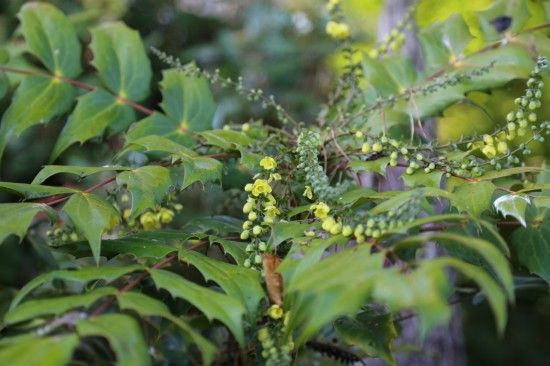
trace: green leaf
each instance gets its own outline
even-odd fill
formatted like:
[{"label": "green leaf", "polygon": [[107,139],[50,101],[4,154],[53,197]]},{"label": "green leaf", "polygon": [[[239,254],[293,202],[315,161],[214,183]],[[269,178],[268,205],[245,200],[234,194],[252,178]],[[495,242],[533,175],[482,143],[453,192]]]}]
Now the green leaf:
[{"label": "green leaf", "polygon": [[49,161],[54,161],[64,151],[70,146],[76,142],[82,143],[96,136],[101,136],[109,126],[115,133],[123,130],[132,123],[135,117],[134,111],[129,105],[121,103],[111,94],[101,89],[97,89],[78,98],[77,105],[60,134]]},{"label": "green leaf", "polygon": [[204,365],[210,365],[214,358],[216,350],[215,346],[189,325],[181,319],[171,314],[167,306],[162,302],[140,293],[134,292],[119,292],[117,298],[120,308],[124,310],[131,310],[136,312],[142,316],[160,316],[170,321],[179,327],[182,332],[199,347],[202,353]]},{"label": "green leaf", "polygon": [[0,157],[11,137],[16,137],[31,126],[41,123],[46,123],[56,116],[63,114],[71,107],[75,94],[74,88],[68,84],[52,78],[40,76],[30,76],[23,79],[16,91],[9,108],[4,113],[0,127]]},{"label": "green leaf", "polygon": [[424,235],[410,236],[394,244],[393,248],[397,251],[412,246],[422,245],[430,241],[437,241],[438,244],[445,246],[460,245],[475,251],[485,259],[500,280],[510,299],[514,299],[513,284],[512,277],[509,264],[504,254],[491,243],[483,239],[455,234],[450,232],[446,233],[441,232],[439,233],[431,233]]},{"label": "green leaf", "polygon": [[402,174],[401,177],[407,187],[417,187],[421,186],[428,187],[440,188],[441,178],[444,172],[439,171],[435,171],[428,173],[418,171],[413,174],[409,175],[410,174]]},{"label": "green leaf", "polygon": [[501,38],[501,36],[497,31],[493,23],[494,19],[501,16],[508,16],[512,18],[512,23],[507,31],[509,31],[513,34],[518,33],[522,28],[525,23],[530,16],[526,0],[525,1],[496,0],[491,7],[476,14],[479,22],[479,24],[485,38],[491,40],[496,40]]},{"label": "green leaf", "polygon": [[247,147],[255,141],[243,132],[228,130],[223,130],[218,130],[205,131],[198,134],[206,140],[207,144],[220,147],[225,150],[239,150]]},{"label": "green leaf", "polygon": [[204,184],[213,181],[221,181],[223,164],[217,160],[207,157],[203,157],[201,156],[183,160],[183,165],[185,173],[181,189],[183,189],[198,181]]},{"label": "green leaf", "polygon": [[184,250],[179,250],[179,259],[192,265],[198,269],[207,281],[214,281],[229,295],[234,298],[239,299],[243,305],[247,308],[249,314],[252,318],[256,312],[260,301],[266,296],[261,285],[260,277],[257,271],[240,266],[230,264],[213,259],[194,251]]},{"label": "green leaf", "polygon": [[33,203],[2,203],[0,206],[0,244],[11,234],[18,236],[22,240],[26,233],[29,226],[36,215],[40,212],[47,212],[51,217],[55,216],[55,212],[45,204]]},{"label": "green leaf", "polygon": [[190,145],[194,142],[189,136],[189,131],[200,131],[211,129],[216,106],[206,80],[201,77],[188,76],[179,69],[170,69],[163,72],[163,78],[160,84],[163,99],[160,105],[166,115],[157,113],[138,122],[127,136],[129,141],[148,135],[159,135],[181,143],[185,145]]},{"label": "green leaf", "polygon": [[181,131],[185,132],[189,130],[194,131],[200,131],[212,128],[212,121],[216,107],[207,82],[204,78],[198,77],[186,76],[181,70],[175,69],[171,69],[163,71],[163,79],[160,84],[162,89],[163,99],[161,106],[168,117],[178,122],[178,127]]},{"label": "green leaf", "polygon": [[80,59],[81,49],[76,33],[70,20],[59,10],[55,6],[41,2],[32,2],[24,5],[18,15],[22,25],[22,32],[31,53],[38,57],[48,70],[53,74],[70,78],[75,78],[81,71]]},{"label": "green leaf", "polygon": [[[282,276],[285,283],[290,283],[293,277],[294,276],[308,269],[320,261],[327,248],[334,245],[345,245],[349,239],[341,235],[336,236],[332,236],[327,239],[314,239],[306,246],[298,248],[301,253],[298,259],[294,257],[290,251],[289,253],[277,268],[277,270]],[[293,248],[297,248],[299,246],[293,246]]]},{"label": "green leaf", "polygon": [[52,176],[58,174],[70,174],[77,175],[82,178],[99,173],[108,172],[115,172],[122,171],[131,170],[132,168],[121,166],[107,166],[97,167],[77,166],[55,165],[45,165],[39,172],[35,177],[32,182],[32,184],[40,184]]},{"label": "green leaf", "polygon": [[519,228],[513,232],[510,242],[520,264],[526,267],[530,272],[538,275],[550,284],[550,226],[547,222],[543,222],[538,228],[533,227]]},{"label": "green leaf", "polygon": [[73,334],[68,335],[62,335],[47,337],[40,337],[36,336],[26,337],[22,340],[12,343],[5,347],[0,347],[0,364],[12,366],[28,366],[32,365],[49,366],[64,366],[70,363],[74,349],[79,345],[79,337]]},{"label": "green leaf", "polygon": [[48,186],[33,184],[20,183],[4,182],[0,182],[0,190],[7,192],[11,194],[16,194],[28,200],[42,198],[55,195],[62,195],[78,193],[81,192],[70,188],[62,187]]},{"label": "green leaf", "polygon": [[119,221],[118,214],[112,205],[95,195],[86,193],[72,195],[62,209],[69,217],[77,229],[88,241],[96,262],[98,264],[101,250],[101,238],[103,233],[113,227]]},{"label": "green leaf", "polygon": [[385,304],[393,311],[398,311],[402,309],[413,309],[419,316],[419,329],[420,337],[424,338],[430,328],[436,325],[446,322],[451,314],[447,301],[451,291],[447,275],[443,267],[432,261],[424,261],[413,271],[409,273],[403,274],[396,268],[378,277],[374,284],[372,296],[375,302]]},{"label": "green leaf", "polygon": [[457,57],[463,56],[464,50],[472,38],[468,27],[461,14],[455,13],[449,17],[443,22],[422,30],[419,35],[423,53],[424,62],[429,73],[433,72],[438,69],[448,64],[451,60],[452,56]]},{"label": "green leaf", "polygon": [[294,221],[290,222],[282,222],[276,223],[273,227],[273,234],[271,238],[269,243],[271,248],[275,248],[281,243],[286,240],[291,238],[302,237],[304,236],[304,232],[314,226],[313,224],[303,223]]},{"label": "green leaf", "polygon": [[354,160],[350,162],[350,168],[355,172],[359,171],[374,172],[385,176],[386,172],[386,168],[389,163],[390,159],[389,157],[384,157],[369,161]]},{"label": "green leaf", "polygon": [[143,336],[142,331],[137,321],[127,315],[119,314],[108,314],[79,321],[76,325],[76,330],[81,337],[92,336],[97,336],[106,338],[109,342],[117,358],[117,365],[124,366],[146,366],[152,364],[151,359],[148,353],[148,348]]},{"label": "green leaf", "polygon": [[90,306],[100,299],[106,296],[115,294],[117,289],[109,287],[103,287],[84,294],[56,297],[33,300],[26,301],[11,309],[4,318],[4,323],[8,325],[23,321],[32,319],[39,316],[55,316],[60,315],[72,309],[81,308],[86,308]]},{"label": "green leaf", "polygon": [[[356,248],[346,249],[315,264],[309,266],[304,270],[294,274],[289,283],[285,282],[285,308],[292,308],[288,325],[289,330],[300,329],[295,341],[300,345],[316,333],[325,325],[339,317],[355,313],[366,301],[374,280],[379,276],[383,270],[384,253],[371,254],[368,246],[362,246]],[[324,309],[318,312],[314,309]]]},{"label": "green leaf", "polygon": [[[139,235],[132,235],[113,240],[103,240],[101,246],[102,253],[111,254],[118,254],[122,253],[127,254],[131,254],[139,258],[149,258],[160,259],[173,252],[178,251],[178,246],[176,245],[165,244],[162,239],[157,238],[145,238]],[[178,240],[181,240],[181,234],[179,234]],[[155,233],[159,234],[159,232],[155,232]]]},{"label": "green leaf", "polygon": [[17,294],[14,298],[10,306],[10,310],[14,308],[32,291],[45,283],[48,283],[54,280],[63,280],[76,282],[80,284],[86,284],[87,282],[100,279],[109,282],[113,281],[119,277],[132,272],[145,269],[144,267],[137,265],[132,266],[121,266],[115,267],[111,266],[95,267],[86,267],[75,270],[58,270],[42,274],[29,281]]},{"label": "green leaf", "polygon": [[531,203],[529,198],[527,195],[517,194],[507,194],[509,195],[504,195],[496,199],[493,204],[496,210],[502,214],[505,217],[509,215],[517,219],[525,228],[527,225],[525,219],[525,213],[527,206]]},{"label": "green leaf", "polygon": [[219,244],[223,250],[225,254],[230,255],[235,261],[239,265],[243,265],[245,260],[249,256],[246,252],[242,242],[227,240],[220,238],[214,237],[210,237],[210,244]]},{"label": "green leaf", "polygon": [[493,183],[485,181],[477,183],[468,183],[460,185],[454,190],[453,194],[456,195],[456,199],[461,202],[461,206],[474,217],[479,218],[482,212],[490,207],[493,193],[497,187]]},{"label": "green leaf", "polygon": [[481,288],[481,289],[486,296],[493,311],[496,321],[498,331],[502,334],[505,328],[507,316],[506,297],[496,282],[484,271],[476,266],[454,258],[446,257],[441,257],[430,260],[435,265],[440,264],[446,266],[451,266],[458,270],[468,277],[475,281]]},{"label": "green leaf", "polygon": [[491,180],[506,177],[513,175],[527,173],[546,172],[550,170],[548,168],[534,167],[516,167],[512,168],[504,169],[497,171],[491,171],[486,173],[481,177],[478,178],[478,180]]},{"label": "green leaf", "polygon": [[116,95],[123,98],[127,98],[133,101],[142,101],[148,94],[152,73],[150,63],[138,32],[127,27],[124,23],[115,22],[113,23],[105,23],[91,30],[92,40],[90,47],[94,56],[92,64],[98,71],[99,77],[106,87]]},{"label": "green leaf", "polygon": [[245,308],[240,301],[232,297],[198,285],[174,273],[162,270],[149,269],[153,280],[158,287],[166,290],[174,297],[183,299],[187,301],[204,313],[208,320],[217,319],[227,326],[241,346],[244,344],[244,338],[242,318],[245,312]]},{"label": "green leaf", "polygon": [[155,164],[150,166],[144,166],[130,171],[126,171],[119,174],[116,179],[119,185],[126,185],[128,190],[131,194],[132,198],[132,203],[130,220],[149,209],[154,207],[162,202],[168,193],[172,185],[169,169]]},{"label": "green leaf", "polygon": [[398,335],[391,313],[384,312],[374,306],[370,306],[353,318],[347,317],[339,319],[334,323],[335,329],[340,335],[346,343],[359,347],[362,350],[370,357],[379,357],[391,365],[395,365],[391,350],[391,343]]},{"label": "green leaf", "polygon": [[142,150],[154,152],[165,152],[171,154],[176,158],[185,159],[189,159],[198,155],[197,153],[165,137],[153,135],[145,136],[129,142],[121,154],[129,150]]}]

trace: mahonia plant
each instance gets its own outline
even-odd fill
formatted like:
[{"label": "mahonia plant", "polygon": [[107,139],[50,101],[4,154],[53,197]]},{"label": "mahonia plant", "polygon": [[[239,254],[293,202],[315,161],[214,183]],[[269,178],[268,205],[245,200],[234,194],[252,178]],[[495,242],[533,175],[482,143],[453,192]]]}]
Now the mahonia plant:
[{"label": "mahonia plant", "polygon": [[[349,364],[376,357],[394,365],[393,345],[404,311],[418,318],[420,338],[449,320],[453,303],[475,300],[492,308],[498,334],[505,330],[508,305],[515,301],[514,275],[529,273],[533,280],[550,282],[548,256],[534,257],[548,249],[550,188],[544,140],[550,129],[544,109],[548,40],[538,15],[531,20],[526,0],[513,3],[514,23],[505,34],[490,29],[491,19],[510,9],[500,1],[476,15],[484,26],[472,32],[460,13],[436,23],[412,27],[424,2],[416,1],[383,42],[364,54],[355,46],[362,35],[347,24],[341,0],[328,1],[326,34],[336,42],[347,63],[315,121],[297,121],[274,97],[261,90],[248,88],[242,78],[234,79],[182,62],[155,49],[150,52],[168,64],[159,84],[162,103],[150,106],[151,62],[139,34],[121,22],[105,22],[92,27],[83,39],[68,16],[46,2],[27,2],[18,13],[25,47],[12,50],[0,69],[8,78],[11,99],[0,123],[0,155],[26,131],[54,121],[63,125],[48,161],[30,183],[1,181],[0,189],[20,200],[0,204],[0,243],[17,240],[32,243],[54,263],[11,294],[9,307],[1,318],[0,365],[118,364],[135,366],[173,364],[308,365],[328,359]],[[213,128],[216,105],[211,89],[220,87],[276,113],[277,121],[247,120]],[[64,164],[73,151],[112,139],[108,165],[80,166]],[[425,63],[419,72],[399,51],[408,30],[417,32]],[[479,109],[495,123],[479,129]],[[450,123],[453,130],[474,125],[469,131],[443,136]],[[440,246],[439,256],[428,255],[425,247]],[[62,175],[68,184],[55,185],[56,180]]]}]

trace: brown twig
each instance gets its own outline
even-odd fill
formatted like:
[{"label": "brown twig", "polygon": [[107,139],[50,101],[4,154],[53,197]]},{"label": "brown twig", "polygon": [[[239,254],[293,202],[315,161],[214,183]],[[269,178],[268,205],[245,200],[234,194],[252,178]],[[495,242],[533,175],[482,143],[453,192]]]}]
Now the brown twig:
[{"label": "brown twig", "polygon": [[[64,81],[78,88],[85,90],[92,91],[98,88],[96,85],[89,84],[76,80],[61,76],[52,75],[42,71],[36,71],[0,65],[0,71],[22,74],[22,75],[47,77],[55,79]],[[133,108],[145,114],[151,115],[157,112],[150,109],[127,98],[119,96],[115,96],[117,100],[132,107]]]}]

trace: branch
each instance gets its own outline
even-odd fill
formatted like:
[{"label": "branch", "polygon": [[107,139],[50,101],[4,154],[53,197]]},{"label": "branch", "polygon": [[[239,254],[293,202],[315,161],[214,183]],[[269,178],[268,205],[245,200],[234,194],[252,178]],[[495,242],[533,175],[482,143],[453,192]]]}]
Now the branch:
[{"label": "branch", "polygon": [[[8,72],[31,76],[42,76],[64,81],[78,88],[85,90],[92,91],[98,88],[97,86],[61,76],[57,76],[46,73],[46,72],[23,69],[12,67],[4,66],[0,65],[0,71]],[[114,95],[118,101],[119,101],[130,106],[136,110],[148,115],[156,114],[156,111],[150,109],[127,98],[115,95]]]}]

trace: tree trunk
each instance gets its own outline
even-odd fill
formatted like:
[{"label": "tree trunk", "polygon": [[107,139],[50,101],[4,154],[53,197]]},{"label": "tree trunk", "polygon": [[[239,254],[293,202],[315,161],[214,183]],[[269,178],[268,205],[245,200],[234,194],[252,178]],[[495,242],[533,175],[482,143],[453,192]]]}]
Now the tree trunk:
[{"label": "tree trunk", "polygon": [[[461,314],[459,306],[453,306],[451,318],[449,324],[433,329],[424,341],[420,340],[418,329],[418,319],[413,315],[403,314],[403,320],[399,324],[401,328],[400,337],[396,340],[394,349],[397,364],[408,366],[459,366],[465,364]],[[386,4],[379,21],[378,32],[378,37],[381,41],[400,20],[404,18],[408,7],[413,2],[410,0],[386,0]],[[412,59],[417,70],[422,70],[422,58],[419,44],[413,32],[408,32],[402,53]],[[402,186],[398,177],[402,169],[388,169],[387,179],[377,183],[384,188],[393,190]],[[425,257],[432,258],[442,254],[433,244],[426,246]],[[364,360],[369,365],[384,365],[382,360]],[[432,135],[436,135],[433,128],[428,128]],[[452,272],[450,278],[454,277]]]}]

